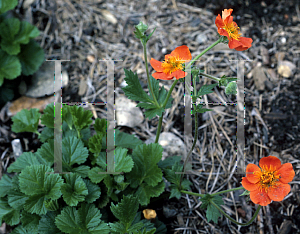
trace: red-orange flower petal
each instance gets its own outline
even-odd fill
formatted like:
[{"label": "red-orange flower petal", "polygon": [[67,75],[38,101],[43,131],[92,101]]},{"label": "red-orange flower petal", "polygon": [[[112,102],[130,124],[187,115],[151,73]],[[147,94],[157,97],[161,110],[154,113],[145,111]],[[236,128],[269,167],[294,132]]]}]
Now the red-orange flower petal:
[{"label": "red-orange flower petal", "polygon": [[264,191],[255,190],[250,192],[250,199],[256,204],[258,204],[262,206],[266,206],[271,203],[271,200],[265,191]]},{"label": "red-orange flower petal", "polygon": [[172,57],[173,56],[177,56],[181,58],[183,60],[191,60],[192,58],[191,54],[188,47],[185,45],[183,45],[176,48],[176,49],[171,52]]},{"label": "red-orange flower petal", "polygon": [[242,185],[246,190],[251,191],[258,190],[259,186],[258,184],[249,182],[249,180],[245,177],[243,177],[242,180]]},{"label": "red-orange flower petal", "polygon": [[187,74],[188,73],[180,70],[177,71],[173,72],[171,75],[177,79],[184,78]]},{"label": "red-orange flower petal", "polygon": [[220,15],[220,13],[216,18],[215,23],[218,28],[222,28],[226,26],[225,25]]},{"label": "red-orange flower petal", "polygon": [[258,171],[260,171],[260,169],[257,165],[253,164],[248,164],[246,170],[246,176],[247,180],[251,183],[256,183],[260,180],[259,179],[253,172]]},{"label": "red-orange flower petal", "polygon": [[268,191],[268,195],[271,200],[278,201],[282,201],[286,195],[290,192],[290,185],[288,184],[284,184],[280,182],[279,181],[277,187],[270,187]]},{"label": "red-orange flower petal", "polygon": [[281,162],[277,157],[273,156],[269,156],[267,157],[261,158],[259,162],[259,165],[261,168],[266,167],[270,168],[271,165],[274,169],[274,170],[278,170],[281,166]]},{"label": "red-orange flower petal", "polygon": [[280,174],[280,178],[279,181],[283,183],[288,183],[292,181],[295,175],[295,170],[294,172],[293,167],[291,163],[286,163],[284,164],[279,168],[278,173]]},{"label": "red-orange flower petal", "polygon": [[227,17],[231,16],[231,14],[233,10],[234,9],[224,9],[222,12],[222,18],[224,21]]},{"label": "red-orange flower petal", "polygon": [[164,74],[166,73],[160,72],[155,72],[157,73],[153,73],[152,76],[156,79],[168,80],[172,80],[173,78],[174,77],[169,77],[169,75]]},{"label": "red-orange flower petal", "polygon": [[163,70],[162,66],[162,62],[159,61],[152,58],[151,57],[150,63],[153,68],[158,72],[162,72]]}]

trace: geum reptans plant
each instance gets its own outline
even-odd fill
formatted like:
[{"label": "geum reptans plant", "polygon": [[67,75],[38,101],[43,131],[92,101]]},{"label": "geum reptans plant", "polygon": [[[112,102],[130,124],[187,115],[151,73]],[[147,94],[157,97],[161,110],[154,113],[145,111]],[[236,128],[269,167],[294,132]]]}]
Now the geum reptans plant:
[{"label": "geum reptans plant", "polygon": [[[261,169],[250,164],[247,168],[247,174],[242,183],[243,187],[234,188],[210,194],[201,194],[190,192],[191,181],[183,178],[187,163],[198,138],[198,114],[212,110],[203,108],[203,104],[197,105],[197,99],[212,92],[215,86],[224,87],[227,95],[236,94],[236,78],[225,77],[217,78],[192,65],[200,57],[219,43],[229,41],[229,48],[241,50],[251,47],[251,43],[245,43],[245,39],[241,39],[237,25],[232,21],[231,10],[223,10],[222,20],[218,15],[218,32],[222,35],[219,39],[193,59],[187,45],[177,47],[160,62],[152,58],[150,62],[155,71],[151,76],[149,72],[146,46],[155,29],[147,36],[146,32],[149,27],[141,22],[135,26],[134,35],[142,41],[149,93],[145,92],[140,83],[138,75],[129,70],[124,69],[127,86],[122,89],[128,98],[139,102],[137,106],[145,109],[145,115],[148,119],[159,118],[155,142],[148,145],[132,135],[115,130],[115,170],[116,174],[107,174],[106,153],[107,129],[110,123],[104,119],[97,119],[93,122],[91,112],[80,107],[62,105],[62,173],[54,172],[54,123],[53,116],[55,108],[53,104],[47,106],[42,117],[37,109],[23,110],[13,117],[12,132],[35,132],[43,144],[36,152],[25,152],[13,163],[9,166],[8,171],[17,173],[14,177],[4,174],[0,182],[0,225],[4,221],[10,225],[18,225],[11,234],[24,233],[57,234],[61,233],[80,234],[103,234],[107,233],[118,234],[138,234],[167,233],[166,225],[159,221],[155,211],[150,206],[151,199],[159,200],[166,196],[179,199],[184,194],[199,196],[202,203],[200,208],[206,210],[207,220],[217,223],[221,213],[237,225],[247,226],[256,218],[262,205],[266,205],[271,200],[280,201],[291,191],[288,183],[295,177],[291,163],[282,164],[272,156],[260,161]],[[177,83],[191,73],[193,89],[191,93],[195,127],[194,142],[182,166],[180,155],[162,159],[163,148],[158,143],[162,125],[163,113],[172,106],[171,94]],[[251,200],[259,205],[253,217],[246,223],[237,222],[223,211],[221,207],[224,203],[221,194],[245,188],[243,195],[250,194]],[[201,86],[198,90],[196,85],[201,75],[212,79],[215,83]],[[174,80],[169,92],[163,86],[159,86],[159,80]],[[37,130],[40,119],[44,127],[41,133]],[[169,190],[165,191],[165,184],[163,177],[170,183]],[[108,211],[116,218],[108,221]],[[90,129],[92,124],[94,134]]]}]

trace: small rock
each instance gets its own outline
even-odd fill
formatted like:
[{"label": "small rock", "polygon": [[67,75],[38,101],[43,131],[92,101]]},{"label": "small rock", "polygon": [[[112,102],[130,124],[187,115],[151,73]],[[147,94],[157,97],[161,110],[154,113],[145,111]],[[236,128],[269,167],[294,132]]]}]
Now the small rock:
[{"label": "small rock", "polygon": [[174,209],[171,209],[165,206],[163,206],[163,213],[166,218],[169,218],[174,217],[177,213],[178,212]]},{"label": "small rock", "polygon": [[196,37],[196,41],[200,44],[202,44],[206,42],[207,40],[207,36],[204,34],[200,34]]},{"label": "small rock", "polygon": [[[31,81],[31,85],[28,86],[25,96],[32,97],[32,98],[43,97],[46,95],[53,95],[55,91],[56,92],[59,90],[54,90],[54,81],[55,67],[55,63],[53,62],[45,62],[35,74],[33,74]],[[62,73],[62,87],[65,87],[68,83],[69,78],[67,72],[63,70]]]},{"label": "small rock", "polygon": [[267,78],[262,67],[261,68],[261,63],[258,63],[256,67],[254,68],[252,72],[254,81],[256,88],[256,89],[261,91],[265,89],[265,82],[267,79]]},{"label": "small rock", "polygon": [[95,56],[91,55],[87,55],[87,60],[91,63],[93,63],[95,60]]},{"label": "small rock", "polygon": [[117,98],[115,103],[116,109],[116,113],[117,125],[126,126],[133,128],[134,127],[142,123],[144,119],[143,113],[142,113],[141,109],[135,106],[138,104],[130,100],[123,96]]},{"label": "small rock", "polygon": [[13,116],[23,109],[25,109],[38,108],[40,112],[43,111],[46,106],[51,103],[55,101],[55,96],[52,96],[41,99],[32,98],[24,96],[21,97],[17,99],[18,100],[13,101],[8,109],[7,114],[9,116]]},{"label": "small rock", "polygon": [[260,51],[262,58],[262,60],[264,65],[268,65],[269,63],[269,53],[267,49],[263,46],[260,47]]},{"label": "small rock", "polygon": [[[184,155],[184,149],[185,151],[184,143],[181,139],[174,134],[169,132],[162,132],[160,135],[158,143],[164,148],[162,159],[163,160],[167,157],[178,155],[183,157]],[[154,143],[155,141],[156,136],[154,136],[145,141],[146,144]]]},{"label": "small rock", "polygon": [[278,68],[278,73],[283,76],[283,77],[288,78],[292,76],[296,68],[296,67],[292,62],[285,60],[280,62],[279,61]]}]

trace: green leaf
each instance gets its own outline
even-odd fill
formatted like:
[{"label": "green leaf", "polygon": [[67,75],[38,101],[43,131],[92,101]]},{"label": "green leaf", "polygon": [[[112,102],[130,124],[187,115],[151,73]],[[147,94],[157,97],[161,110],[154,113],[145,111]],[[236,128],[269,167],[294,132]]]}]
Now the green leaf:
[{"label": "green leaf", "polygon": [[92,119],[91,119],[93,116],[92,112],[88,110],[85,110],[81,107],[75,105],[70,107],[69,108],[70,112],[72,115],[74,124],[77,131],[79,131],[85,128],[89,127],[92,122]]},{"label": "green leaf", "polygon": [[153,109],[150,109],[146,111],[145,112],[145,117],[149,119],[150,120],[155,117],[158,116],[160,117],[164,111],[164,108],[157,108]]},{"label": "green leaf", "polygon": [[94,204],[90,204],[82,203],[80,208],[76,211],[76,207],[72,207],[66,206],[62,211],[55,219],[55,223],[58,228],[63,232],[73,234],[83,234],[88,233],[101,234],[101,233],[105,234],[109,234],[110,229],[106,224],[102,223],[100,211],[96,208]]},{"label": "green leaf", "polygon": [[31,152],[25,152],[19,157],[18,157],[16,161],[10,165],[7,171],[10,173],[13,172],[20,172],[25,168],[28,166],[35,165],[41,165],[41,164],[36,156]]},{"label": "green leaf", "polygon": [[126,175],[129,182],[132,188],[136,188],[144,181],[151,186],[156,186],[162,179],[162,172],[160,168],[158,168],[157,163],[161,160],[163,148],[157,143],[146,145],[145,144],[137,146],[132,153],[132,158],[134,162],[134,166],[131,172]]},{"label": "green leaf", "polygon": [[70,206],[77,206],[78,202],[81,202],[85,200],[85,196],[88,194],[88,190],[85,183],[82,178],[78,175],[73,173],[69,174],[67,174],[63,175],[63,176],[66,181],[61,187],[61,193],[62,191],[64,201]]},{"label": "green leaf", "polygon": [[43,114],[41,118],[41,123],[45,125],[46,127],[51,128],[53,129],[54,127],[54,117],[55,119],[54,111],[55,113],[54,108],[54,103],[50,103],[52,104],[47,105],[43,112]]},{"label": "green leaf", "polygon": [[[115,129],[115,147],[118,147],[134,149],[137,146],[143,144],[143,141],[142,141],[133,135],[119,131],[118,129]],[[106,147],[106,144],[105,145]]]},{"label": "green leaf", "polygon": [[63,183],[62,177],[58,174],[46,174],[46,172],[54,172],[52,169],[44,165],[33,165],[27,167],[23,169],[19,176],[20,190],[27,195],[31,195],[42,194],[48,198],[54,199],[58,199],[61,195],[60,189]]},{"label": "green leaf", "polygon": [[231,82],[227,85],[225,89],[225,93],[228,95],[232,94],[236,95],[237,93],[237,86],[236,82],[233,81]]},{"label": "green leaf", "polygon": [[42,130],[42,131],[40,135],[37,137],[41,140],[40,141],[44,143],[50,139],[52,139],[53,141],[54,137],[54,129],[46,127]]},{"label": "green leaf", "polygon": [[0,189],[1,187],[0,194],[0,198],[6,196],[6,195],[9,194],[10,189],[11,191],[12,186],[11,181],[12,183],[12,178],[6,174],[3,174],[3,175],[0,181]]},{"label": "green leaf", "polygon": [[9,194],[8,197],[8,204],[16,210],[21,210],[26,202],[28,198],[29,197],[23,194],[19,189],[17,190],[12,189]]},{"label": "green leaf", "polygon": [[137,212],[139,206],[138,204],[138,200],[137,198],[130,195],[127,196],[123,195],[123,199],[116,205],[115,206],[112,202],[110,208],[115,217],[120,220],[121,223],[125,225],[126,229],[130,227],[132,223]]},{"label": "green leaf", "polygon": [[127,84],[127,86],[122,88],[122,89],[127,97],[132,100],[137,101],[148,102],[152,102],[148,95],[146,93],[143,89],[138,78],[137,74],[132,72],[133,71],[129,70],[124,69],[125,74],[125,78],[124,78]]},{"label": "green leaf", "polygon": [[64,233],[60,231],[55,224],[55,219],[58,213],[57,212],[53,212],[49,211],[51,212],[47,212],[47,214],[43,215],[39,222],[38,229],[38,233],[41,234],[62,234]]},{"label": "green leaf", "polygon": [[206,215],[208,222],[211,220],[216,223],[218,222],[218,218],[222,216],[221,215],[218,209],[213,205],[212,205],[210,201],[212,200],[215,204],[219,206],[224,204],[224,203],[221,196],[218,195],[212,196],[209,194],[205,194],[205,196],[199,199],[203,202],[202,203],[200,207],[202,209],[207,209],[206,214]]},{"label": "green leaf", "polygon": [[64,166],[69,167],[76,163],[79,164],[81,164],[85,162],[88,156],[88,151],[86,147],[84,147],[84,145],[81,140],[76,138],[77,137],[67,137],[62,140],[62,162]]},{"label": "green leaf", "polygon": [[88,176],[88,172],[90,171],[90,167],[89,166],[81,165],[82,166],[74,167],[72,168],[71,171],[72,172],[77,174],[83,178],[89,177]]},{"label": "green leaf", "polygon": [[147,43],[148,41],[151,37],[155,31],[156,30],[156,26],[151,33],[147,36],[146,41]]},{"label": "green leaf", "polygon": [[5,1],[1,1],[0,6],[0,14],[2,14],[6,12],[15,8],[18,4],[18,0],[3,0]]},{"label": "green leaf", "polygon": [[36,233],[38,229],[39,221],[41,218],[42,217],[36,214],[31,214],[23,210],[22,212],[21,223],[22,221],[22,226],[28,230],[32,230],[36,229],[36,231],[32,233]]},{"label": "green leaf", "polygon": [[18,56],[22,66],[22,74],[26,76],[32,75],[33,74],[37,71],[44,61],[44,52],[42,48],[33,40],[29,40],[31,41],[27,44],[21,46],[21,52]]},{"label": "green leaf", "polygon": [[88,145],[89,143],[89,151],[95,154],[96,155],[97,155],[101,152],[102,146],[102,141],[103,135],[101,134],[97,134],[93,136],[89,139]]},{"label": "green leaf", "polygon": [[[156,98],[157,100],[159,96],[159,81],[156,79],[151,75],[150,76],[150,81],[154,94]],[[150,93],[150,97],[153,101],[154,100],[151,91]],[[150,92],[150,87],[148,83],[148,89]]]},{"label": "green leaf", "polygon": [[[70,106],[65,104],[62,107],[62,120],[66,122],[70,130],[71,129],[72,131],[73,125],[73,120],[72,115],[70,111]],[[52,104],[53,103],[49,104],[52,105]]]},{"label": "green leaf", "polygon": [[35,109],[29,109],[31,110],[24,109],[19,112],[14,116],[12,118],[13,124],[11,128],[12,131],[17,133],[22,132],[31,132],[36,133],[37,131],[38,124],[39,122],[40,114],[38,109],[34,108]]},{"label": "green leaf", "polygon": [[141,205],[144,206],[148,205],[150,202],[150,198],[153,197],[157,197],[164,192],[165,188],[165,184],[163,180],[156,185],[157,186],[152,186],[148,185],[145,183],[143,183],[139,186],[137,192],[136,190],[135,196],[137,196]]},{"label": "green leaf", "polygon": [[59,207],[58,200],[54,200],[48,199],[50,200],[46,200],[45,199],[44,204],[47,210],[51,211],[55,211],[59,209]]},{"label": "green leaf", "polygon": [[204,113],[208,111],[213,111],[213,109],[202,108],[203,106],[203,104],[199,104],[198,106],[197,104],[196,110],[192,110],[192,112],[190,113],[194,114],[195,112],[200,113]]},{"label": "green leaf", "polygon": [[93,203],[95,201],[100,197],[101,193],[100,187],[97,185],[92,183],[90,180],[85,179],[82,181],[84,181],[88,190],[88,194],[85,198],[85,201],[88,203]]},{"label": "green leaf", "polygon": [[[36,38],[39,34],[39,30],[33,25],[32,25],[28,22],[24,21],[20,22],[19,19],[15,18],[6,18],[0,25],[0,35],[2,39],[1,42],[1,48],[9,54],[14,55],[16,55],[20,53],[21,48],[20,44],[28,44],[31,38]],[[35,55],[35,51],[31,51],[34,53]]]},{"label": "green leaf", "polygon": [[105,134],[106,136],[107,126],[109,126],[109,121],[108,121],[105,119],[101,119],[97,118],[95,121],[94,128],[97,133],[97,134],[101,135],[102,133],[103,137]]},{"label": "green leaf", "polygon": [[[184,166],[180,164],[180,161],[176,161],[174,165],[173,164],[172,169],[164,169],[165,175],[165,177],[169,182],[174,183],[170,186],[171,192],[171,194],[169,198],[175,197],[178,199],[180,199],[181,195],[180,189],[181,189],[179,186],[180,184],[180,180],[181,174],[175,174],[175,172],[182,172],[183,167]],[[184,179],[181,184],[183,189],[186,190],[190,190],[190,185],[193,184],[189,181],[185,179]]]},{"label": "green leaf", "polygon": [[197,98],[199,97],[213,92],[212,89],[218,85],[218,83],[213,83],[215,84],[203,85],[197,93]]},{"label": "green leaf", "polygon": [[115,172],[130,172],[132,169],[134,164],[132,158],[129,156],[127,156],[127,151],[129,150],[119,147],[118,146],[115,150]]},{"label": "green leaf", "polygon": [[165,170],[163,169],[171,169],[173,165],[177,162],[180,162],[182,157],[178,156],[171,156],[173,157],[168,157],[163,160],[159,161],[158,165],[161,169]]},{"label": "green leaf", "polygon": [[104,169],[97,167],[92,168],[88,173],[88,176],[92,182],[96,184],[101,182],[105,177],[110,176],[107,174],[98,174],[98,172],[106,172],[106,169]]},{"label": "green leaf", "polygon": [[[48,162],[49,162],[50,165],[47,166],[51,167],[53,165],[54,161],[54,141],[53,139],[49,139],[48,142],[44,143],[38,150],[37,149],[36,156],[40,156],[38,157],[42,158]],[[20,158],[22,156],[21,154]],[[25,154],[24,152],[23,154]],[[53,132],[53,129],[52,130]]]},{"label": "green leaf", "polygon": [[0,86],[3,84],[4,78],[10,79],[14,79],[21,75],[21,64],[17,56],[7,54],[6,52],[0,49]]}]

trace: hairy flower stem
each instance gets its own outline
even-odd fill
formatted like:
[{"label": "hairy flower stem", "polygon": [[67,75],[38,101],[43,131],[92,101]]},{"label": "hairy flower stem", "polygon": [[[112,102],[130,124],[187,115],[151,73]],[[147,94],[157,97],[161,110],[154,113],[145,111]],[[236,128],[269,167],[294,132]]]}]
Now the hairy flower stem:
[{"label": "hairy flower stem", "polygon": [[241,223],[236,221],[225,213],[218,205],[213,202],[215,201],[210,200],[211,204],[215,206],[224,216],[234,223],[241,226],[247,226],[251,224],[257,216],[261,208],[261,205],[259,205],[254,215],[251,219],[251,220],[246,223]]},{"label": "hairy flower stem", "polygon": [[[242,189],[244,189],[244,187],[240,187],[236,188],[230,189],[215,193],[209,195],[214,196],[224,193],[234,191]],[[204,194],[195,193],[183,190],[179,191],[182,193],[183,193],[196,196],[203,197],[206,195]]]},{"label": "hairy flower stem", "polygon": [[200,75],[203,76],[207,77],[216,81],[219,82],[221,79],[207,74],[200,72]]},{"label": "hairy flower stem", "polygon": [[152,86],[150,80],[150,78],[148,66],[147,56],[146,43],[141,43],[143,44],[143,48],[144,54],[145,64],[147,76],[148,83],[150,91],[154,100],[156,106],[159,107],[159,105],[157,101],[156,96],[154,94]]},{"label": "hairy flower stem", "polygon": [[190,67],[191,67],[191,65],[203,55],[208,51],[218,44],[218,43],[222,42],[223,38],[224,37],[220,37],[219,39],[210,46],[203,51],[197,56],[187,65],[186,69]]},{"label": "hairy flower stem", "polygon": [[[165,108],[169,99],[170,96],[175,86],[178,82],[180,80],[175,80],[170,89],[164,102],[162,106],[162,108]],[[160,115],[157,131],[156,136],[155,143],[158,143],[159,138],[161,130],[163,116],[163,112],[161,116]]]}]

